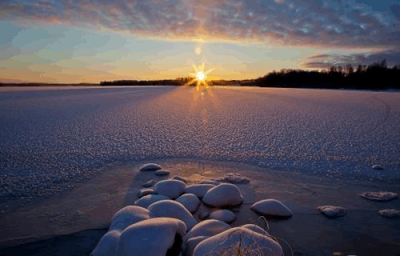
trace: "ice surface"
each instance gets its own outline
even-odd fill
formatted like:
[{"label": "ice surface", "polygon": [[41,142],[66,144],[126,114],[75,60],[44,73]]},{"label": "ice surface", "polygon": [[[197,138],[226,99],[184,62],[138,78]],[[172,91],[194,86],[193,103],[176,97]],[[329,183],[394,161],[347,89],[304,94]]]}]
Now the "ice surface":
[{"label": "ice surface", "polygon": [[[98,175],[105,164],[117,162],[132,162],[145,163],[156,159],[175,158],[198,159],[217,161],[233,161],[286,171],[293,171],[332,177],[346,177],[354,179],[375,179],[387,181],[400,178],[400,93],[328,90],[273,89],[265,88],[213,88],[214,97],[208,96],[195,101],[191,90],[177,87],[123,87],[114,88],[53,89],[1,91],[0,99],[0,201],[27,196],[44,196],[73,187],[75,183]],[[370,167],[377,163],[385,167],[385,172],[378,172]]]}]

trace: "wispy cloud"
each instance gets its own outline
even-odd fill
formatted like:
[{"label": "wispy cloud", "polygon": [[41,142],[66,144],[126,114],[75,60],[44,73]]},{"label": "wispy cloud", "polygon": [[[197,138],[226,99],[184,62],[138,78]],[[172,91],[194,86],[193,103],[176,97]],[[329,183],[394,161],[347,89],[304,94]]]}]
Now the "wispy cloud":
[{"label": "wispy cloud", "polygon": [[345,0],[341,1],[331,0],[294,0],[177,0],[163,1],[159,0],[137,1],[120,1],[116,2],[101,0],[63,0],[59,1],[45,0],[32,1],[22,0],[19,1],[1,1],[0,6],[0,19],[23,23],[27,25],[38,24],[62,24],[66,26],[87,26],[100,29],[104,28],[121,32],[127,32],[142,36],[157,37],[167,39],[176,39],[180,38],[193,39],[200,37],[208,39],[225,39],[239,41],[255,41],[281,45],[353,47],[385,47],[390,48],[400,44],[400,5],[394,1]]}]

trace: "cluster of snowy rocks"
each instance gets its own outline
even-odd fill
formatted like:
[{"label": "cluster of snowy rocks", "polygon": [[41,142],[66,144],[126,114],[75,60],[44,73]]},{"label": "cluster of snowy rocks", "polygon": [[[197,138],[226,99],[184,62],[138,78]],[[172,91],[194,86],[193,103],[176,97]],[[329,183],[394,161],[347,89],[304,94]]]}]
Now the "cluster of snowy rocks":
[{"label": "cluster of snowy rocks", "polygon": [[[91,254],[93,256],[114,255],[118,256],[141,255],[219,255],[223,254],[232,255],[238,250],[255,252],[261,255],[283,255],[283,250],[279,243],[262,228],[253,224],[249,224],[233,228],[228,224],[235,221],[236,217],[232,209],[241,205],[244,199],[238,186],[230,183],[224,183],[225,178],[238,183],[248,183],[249,181],[238,175],[228,175],[218,184],[199,184],[187,185],[186,180],[178,176],[157,182],[149,181],[143,184],[144,189],[140,190],[138,194],[139,199],[132,205],[124,207],[113,216],[108,232],[103,236]],[[283,203],[273,199],[266,199],[252,205],[251,209],[260,214],[287,217],[292,216],[292,212]],[[154,164],[145,164],[139,171],[155,171],[160,175],[161,166]],[[202,210],[201,204],[207,205],[203,209],[214,209],[214,211]],[[166,175],[164,171],[161,176]]]}]

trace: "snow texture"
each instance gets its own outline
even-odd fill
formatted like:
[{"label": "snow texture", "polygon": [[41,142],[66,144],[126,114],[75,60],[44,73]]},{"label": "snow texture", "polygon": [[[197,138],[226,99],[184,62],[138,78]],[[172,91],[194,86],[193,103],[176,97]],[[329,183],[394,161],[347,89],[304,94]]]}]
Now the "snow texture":
[{"label": "snow texture", "polygon": [[111,221],[111,224],[109,228],[109,231],[115,230],[119,231],[123,231],[126,228],[132,224],[139,222],[143,220],[149,219],[149,212],[147,209],[137,206],[126,206],[115,213]]},{"label": "snow texture", "polygon": [[291,217],[293,214],[289,208],[279,201],[274,199],[265,199],[267,200],[262,200],[257,202],[251,206],[251,209],[256,212],[260,214],[267,215],[285,217]]},{"label": "snow texture", "polygon": [[[237,228],[232,228],[221,233],[204,240],[197,245],[194,250],[193,256],[202,256],[206,255],[210,256],[229,255],[246,255],[250,253],[255,255],[272,256],[283,256],[283,251],[279,243],[269,237],[242,227],[235,227]],[[236,250],[240,250],[240,253]]]},{"label": "snow texture", "polygon": [[215,179],[216,181],[229,183],[236,184],[246,184],[250,182],[250,179],[238,173],[228,173],[222,178]]},{"label": "snow texture", "polygon": [[155,189],[141,189],[138,193],[138,197],[140,198],[145,196],[148,195],[152,194],[156,194],[158,193],[153,190]]},{"label": "snow texture", "polygon": [[117,230],[113,230],[106,233],[100,240],[90,255],[91,256],[112,256],[116,255],[119,238],[121,233]]},{"label": "snow texture", "polygon": [[166,217],[175,218],[180,220],[184,222],[189,230],[198,223],[197,222],[196,220],[193,216],[183,205],[178,202],[171,200],[161,200],[163,201],[156,202],[152,204],[148,207],[150,217],[152,218],[159,217]]},{"label": "snow texture", "polygon": [[145,164],[140,167],[140,171],[142,172],[151,171],[156,171],[162,168],[161,167],[161,166],[157,164],[153,163],[149,163]]},{"label": "snow texture", "polygon": [[199,236],[213,236],[231,228],[232,227],[224,222],[217,220],[206,220],[199,223],[195,226],[185,235],[184,240],[185,241],[189,240],[191,238]]},{"label": "snow texture", "polygon": [[157,170],[155,173],[156,176],[166,176],[170,174],[170,172],[166,170]]},{"label": "snow texture", "polygon": [[396,218],[396,219],[400,218],[400,211],[395,209],[383,209],[385,210],[380,210],[379,213],[381,216],[388,218]]},{"label": "snow texture", "polygon": [[202,200],[205,204],[216,207],[230,207],[240,205],[243,201],[243,197],[240,192],[239,188],[235,185],[226,183],[223,183],[207,191]]},{"label": "snow texture", "polygon": [[153,218],[131,225],[121,233],[119,240],[117,251],[117,256],[143,256],[147,255],[158,256],[165,256],[169,248],[173,246],[177,235],[183,237],[186,232],[186,225],[180,220],[172,218]]},{"label": "snow texture", "polygon": [[182,204],[189,212],[194,213],[198,208],[201,202],[200,201],[197,196],[191,193],[185,193],[177,198],[176,201]]},{"label": "snow texture", "polygon": [[398,198],[398,194],[393,192],[387,192],[381,191],[379,192],[365,192],[360,195],[362,197],[369,200],[378,201],[390,201]]},{"label": "snow texture", "polygon": [[214,219],[222,221],[227,223],[231,223],[236,220],[236,218],[235,214],[231,211],[225,209],[223,210],[218,210],[211,213],[209,217],[210,219]]},{"label": "snow texture", "polygon": [[346,213],[345,209],[343,207],[328,205],[324,205],[326,206],[320,206],[316,208],[324,215],[329,218],[335,218],[344,216]]},{"label": "snow texture", "polygon": [[144,208],[149,208],[147,207],[155,202],[163,200],[169,199],[169,198],[163,195],[147,195],[139,199],[134,202],[135,205],[140,206]]},{"label": "snow texture", "polygon": [[166,180],[160,181],[156,183],[154,189],[159,195],[163,195],[168,197],[171,199],[175,199],[185,192],[186,186],[184,182],[176,180],[170,179],[171,180]]},{"label": "snow texture", "polygon": [[187,187],[185,191],[186,193],[190,193],[195,194],[198,198],[202,199],[206,192],[212,188],[216,186],[215,185],[209,184],[194,184],[196,185],[191,185]]}]

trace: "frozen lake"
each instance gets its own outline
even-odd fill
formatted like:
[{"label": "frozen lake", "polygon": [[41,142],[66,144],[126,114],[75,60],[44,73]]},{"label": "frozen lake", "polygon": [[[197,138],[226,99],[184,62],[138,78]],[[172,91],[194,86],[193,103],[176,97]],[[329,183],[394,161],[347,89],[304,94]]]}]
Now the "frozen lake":
[{"label": "frozen lake", "polygon": [[[391,183],[400,181],[400,93],[386,92],[280,89],[263,88],[215,87],[210,93],[198,94],[193,88],[163,87],[121,87],[110,88],[0,88],[0,200],[6,200],[10,198],[50,194],[85,178],[90,178],[101,172],[100,168],[114,163],[145,162],[161,159],[193,159],[217,161],[233,161],[283,171],[296,172],[340,178],[378,180]],[[370,167],[375,164],[383,165],[384,171],[378,171]]]}]

